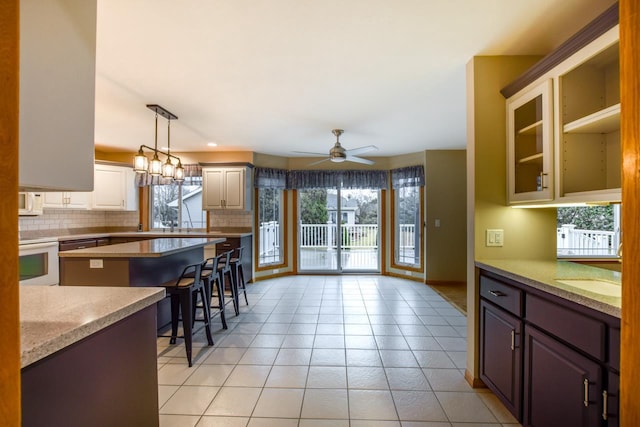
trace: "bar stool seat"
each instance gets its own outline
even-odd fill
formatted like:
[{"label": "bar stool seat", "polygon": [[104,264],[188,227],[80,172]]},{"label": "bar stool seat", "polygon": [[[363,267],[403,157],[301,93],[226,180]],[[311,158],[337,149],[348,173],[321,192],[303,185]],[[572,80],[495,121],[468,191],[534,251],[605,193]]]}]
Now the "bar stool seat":
[{"label": "bar stool seat", "polygon": [[204,321],[208,345],[212,346],[214,344],[211,333],[209,304],[204,302],[211,301],[207,297],[204,282],[201,276],[202,272],[202,263],[197,263],[186,266],[177,280],[172,280],[161,284],[160,286],[164,287],[171,300],[171,328],[170,343],[175,344],[178,337],[177,332],[181,311],[182,317],[183,337],[185,341],[185,348],[189,367],[192,367],[192,344],[195,301],[200,297],[203,302]]}]

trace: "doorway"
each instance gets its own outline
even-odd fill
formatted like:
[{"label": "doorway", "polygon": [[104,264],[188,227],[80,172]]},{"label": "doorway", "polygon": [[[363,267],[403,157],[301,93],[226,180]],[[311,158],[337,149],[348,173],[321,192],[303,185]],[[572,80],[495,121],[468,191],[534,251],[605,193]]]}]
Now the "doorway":
[{"label": "doorway", "polygon": [[305,272],[315,272],[352,273],[359,272],[376,273],[380,272],[380,191],[376,189],[362,189],[319,188],[315,189],[300,189],[298,195],[298,250],[299,270]]}]

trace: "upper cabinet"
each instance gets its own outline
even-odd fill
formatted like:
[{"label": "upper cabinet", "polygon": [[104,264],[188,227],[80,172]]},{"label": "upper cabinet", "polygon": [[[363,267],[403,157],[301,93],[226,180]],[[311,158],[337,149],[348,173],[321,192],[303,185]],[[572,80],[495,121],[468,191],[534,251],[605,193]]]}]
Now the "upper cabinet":
[{"label": "upper cabinet", "polygon": [[78,209],[87,209],[91,208],[91,193],[87,192],[43,192],[43,208],[55,208]]},{"label": "upper cabinet", "polygon": [[561,177],[559,198],[562,202],[581,201],[621,201],[621,172],[619,58],[618,27],[616,27],[567,60],[559,76],[558,104],[557,149]]},{"label": "upper cabinet", "polygon": [[78,191],[93,191],[95,84],[96,30],[97,1],[47,1],[21,0],[20,5],[20,47],[19,176],[19,186],[21,190]]},{"label": "upper cabinet", "polygon": [[205,167],[202,169],[203,183],[203,210],[225,209],[232,210],[251,210],[251,169],[248,167]]},{"label": "upper cabinet", "polygon": [[95,164],[94,176],[95,188],[94,192],[44,192],[43,208],[70,209],[113,210],[137,211],[137,193],[135,183],[135,174],[131,167],[102,164]]},{"label": "upper cabinet", "polygon": [[132,168],[128,167],[99,164],[95,164],[95,189],[93,193],[92,204],[92,208],[96,210],[137,210],[137,195],[136,188],[134,184],[135,177],[135,173]]},{"label": "upper cabinet", "polygon": [[616,4],[504,89],[507,111],[508,203],[513,204],[621,202],[620,92],[619,87],[619,43],[618,10]]},{"label": "upper cabinet", "polygon": [[508,181],[509,201],[514,202],[537,200],[551,200],[553,196],[553,171],[552,164],[553,146],[552,105],[551,101],[552,93],[552,81],[548,80],[507,100],[508,139],[507,154],[509,164],[509,177]]}]

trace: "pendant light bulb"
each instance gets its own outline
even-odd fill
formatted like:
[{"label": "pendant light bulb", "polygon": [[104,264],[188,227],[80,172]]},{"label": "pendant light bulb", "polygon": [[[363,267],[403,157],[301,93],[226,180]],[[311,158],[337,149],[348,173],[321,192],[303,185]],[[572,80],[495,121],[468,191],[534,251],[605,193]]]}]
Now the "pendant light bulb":
[{"label": "pendant light bulb", "polygon": [[178,159],[178,163],[175,169],[174,177],[174,181],[180,183],[184,181],[185,177],[185,171],[180,161]]},{"label": "pendant light bulb", "polygon": [[144,154],[141,146],[138,152],[138,153],[134,158],[134,163],[133,168],[135,172],[139,173],[143,173],[147,172],[148,166],[148,159]]}]

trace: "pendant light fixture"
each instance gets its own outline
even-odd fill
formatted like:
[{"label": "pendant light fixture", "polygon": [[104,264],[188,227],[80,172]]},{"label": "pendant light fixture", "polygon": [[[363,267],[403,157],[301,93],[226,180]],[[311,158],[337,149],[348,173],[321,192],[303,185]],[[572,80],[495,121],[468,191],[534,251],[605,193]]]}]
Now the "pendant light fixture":
[{"label": "pendant light fixture", "polygon": [[[179,118],[162,107],[154,104],[150,104],[146,107],[155,112],[155,130],[154,149],[146,145],[141,145],[133,163],[134,171],[140,173],[147,173],[153,176],[161,176],[167,179],[172,179],[176,182],[180,183],[184,181],[185,173],[180,158],[170,153],[170,124],[171,120],[175,120]],[[167,153],[158,149],[158,114],[167,119],[168,123],[167,144]],[[144,153],[143,148],[145,148],[153,151],[153,157],[150,163]],[[166,155],[166,162],[163,164],[158,155],[159,154]],[[172,159],[177,159],[177,166],[173,164]]]}]

